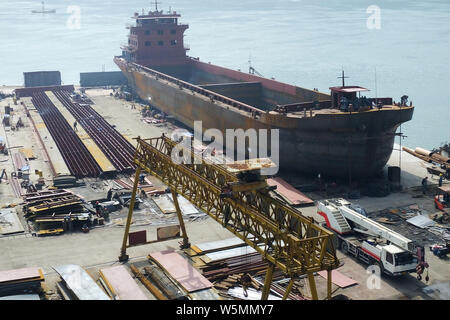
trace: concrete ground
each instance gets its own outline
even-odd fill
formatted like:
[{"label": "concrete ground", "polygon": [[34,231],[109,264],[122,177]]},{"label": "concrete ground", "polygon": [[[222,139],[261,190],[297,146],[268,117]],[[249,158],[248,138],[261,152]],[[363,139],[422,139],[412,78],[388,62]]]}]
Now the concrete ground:
[{"label": "concrete ground", "polygon": [[[4,270],[34,266],[43,268],[49,287],[54,291],[54,284],[58,278],[52,267],[61,264],[78,264],[88,269],[95,279],[99,267],[119,264],[118,259],[124,231],[123,225],[118,224],[95,228],[86,234],[79,232],[48,237],[33,237],[28,230],[23,234],[0,237],[0,270]],[[367,282],[372,279],[364,264],[337,251],[338,257],[343,265],[337,270],[357,281],[357,285],[343,289],[333,286],[334,294],[343,294],[353,299],[448,299],[444,289],[440,294],[432,293],[427,294],[422,290],[429,285],[448,285],[450,281],[450,271],[448,259],[439,259],[427,251],[427,260],[430,265],[429,272],[430,282],[419,281],[412,275],[396,278],[382,277],[379,285],[371,289]],[[161,125],[147,124],[140,120],[140,109],[138,104],[134,110],[129,102],[113,98],[109,94],[112,90],[97,89],[86,92],[94,102],[93,108],[98,112],[121,133],[129,139],[138,136],[144,138],[157,137],[163,133],[168,134],[178,127],[168,123]],[[422,161],[402,152],[402,177],[403,191],[381,198],[363,197],[354,201],[370,211],[415,204],[431,213],[434,212],[432,194],[419,198],[421,191],[416,188],[427,173]],[[9,146],[22,145],[31,147],[37,156],[36,160],[31,160],[32,172],[36,169],[43,170],[47,181],[51,180],[49,165],[43,160],[42,149],[32,131],[29,121],[22,116],[26,127],[13,132],[1,127],[0,132],[7,137]],[[197,221],[187,221],[186,228],[192,244],[229,238],[233,235],[212,219],[207,218]],[[170,249],[178,249],[178,240],[163,242],[127,249],[131,261],[144,261],[149,252]],[[19,203],[20,199],[14,199],[10,186],[2,181],[0,185],[0,204],[5,205],[15,202]],[[316,213],[316,206],[299,208],[304,215],[313,217],[322,224],[323,218]],[[158,225],[131,226],[132,231],[147,230],[148,237],[154,237]],[[326,298],[326,281],[319,276],[315,276],[320,299]],[[13,170],[11,158],[1,155],[0,160],[9,173]],[[394,151],[389,164],[398,165],[398,153]],[[88,185],[102,182],[95,179],[86,181]],[[113,218],[124,218],[127,212],[122,212]],[[8,101],[1,101],[0,111]],[[22,111],[20,106],[15,111],[20,116]],[[107,189],[101,188],[97,192],[101,194]],[[437,183],[435,177],[430,177],[431,182]],[[316,200],[318,195],[308,194]],[[58,299],[55,294],[51,299]]]}]

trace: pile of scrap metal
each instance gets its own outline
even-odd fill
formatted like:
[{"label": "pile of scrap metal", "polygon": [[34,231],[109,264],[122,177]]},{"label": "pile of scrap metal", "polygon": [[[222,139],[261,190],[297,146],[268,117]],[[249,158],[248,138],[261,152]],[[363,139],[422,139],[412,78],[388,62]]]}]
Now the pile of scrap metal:
[{"label": "pile of scrap metal", "polygon": [[188,300],[187,293],[183,289],[178,286],[176,282],[169,277],[164,271],[154,264],[150,262],[149,265],[142,268],[132,264],[130,267],[132,272],[136,278],[140,280],[143,285],[149,290],[156,299],[161,300]]},{"label": "pile of scrap metal", "polygon": [[[203,243],[191,246],[186,252],[190,257],[194,266],[201,270],[203,275],[214,284],[214,288],[218,291],[220,295],[227,298],[248,299],[260,299],[264,282],[264,277],[267,271],[268,265],[261,255],[238,238],[231,238],[229,239]],[[284,296],[285,289],[282,284],[286,284],[283,273],[279,270],[275,270],[273,276],[273,281],[271,286],[269,299],[280,299]],[[292,290],[287,299],[296,300],[300,300],[304,299],[301,295],[299,287],[304,285],[298,281],[294,282]]]},{"label": "pile of scrap metal", "polygon": [[[113,200],[117,200],[120,204],[121,205],[125,207],[129,207],[131,200],[132,194],[132,190],[125,189],[121,189],[121,190],[112,191],[112,194],[111,199]],[[140,205],[143,202],[137,195],[135,201],[134,205],[134,209],[138,209]]]},{"label": "pile of scrap metal", "polygon": [[103,218],[93,216],[84,206],[84,201],[78,196],[64,189],[50,190],[25,194],[24,199],[23,213],[27,220],[34,222],[37,229],[36,235],[45,235],[62,233],[65,231],[72,231],[77,225],[81,225],[83,231],[96,221],[99,224],[103,222]]},{"label": "pile of scrap metal", "polygon": [[[33,295],[31,299],[43,291],[41,285],[44,280],[44,276],[41,269],[32,267],[33,268],[26,268],[2,271],[0,271],[0,300],[11,300],[15,299],[20,300],[30,299],[29,295]],[[36,299],[40,299],[38,295]]]},{"label": "pile of scrap metal", "polygon": [[434,165],[435,166],[428,167],[427,169],[430,174],[438,175],[443,174],[448,179],[450,179],[450,157],[444,155],[436,152],[429,151],[425,149],[419,147],[414,150],[410,149],[406,147],[402,147],[404,151],[422,160]]},{"label": "pile of scrap metal", "polygon": [[[13,163],[15,168],[8,178],[5,170],[2,171],[1,180],[4,176],[9,179],[9,182],[12,187],[14,193],[19,199],[23,194],[25,192],[32,192],[42,188],[45,183],[43,179],[39,179],[38,183],[34,185],[30,182],[30,168],[28,159],[22,151],[12,153],[12,157]],[[0,136],[0,149],[6,150],[6,146],[2,141]],[[19,179],[21,180],[19,183]]]},{"label": "pile of scrap metal", "polygon": [[445,156],[450,156],[450,142],[446,142],[448,143],[443,143],[440,147],[433,149],[433,153],[438,153]]},{"label": "pile of scrap metal", "polygon": [[[142,197],[146,197],[164,194],[166,190],[162,188],[158,188],[154,186],[152,182],[145,175],[141,175],[139,180],[138,189],[139,190],[138,194]],[[132,190],[134,183],[134,179],[130,178],[124,178],[120,179],[113,180],[116,186],[121,189]]]},{"label": "pile of scrap metal", "polygon": [[418,207],[418,205],[410,205],[405,207],[393,208],[389,208],[382,210],[368,213],[367,217],[378,222],[385,225],[390,229],[410,239],[418,246],[425,246],[432,245],[435,243],[440,243],[446,240],[450,240],[450,234],[447,230],[447,228],[438,224],[434,221],[428,218],[429,215],[427,211]]}]

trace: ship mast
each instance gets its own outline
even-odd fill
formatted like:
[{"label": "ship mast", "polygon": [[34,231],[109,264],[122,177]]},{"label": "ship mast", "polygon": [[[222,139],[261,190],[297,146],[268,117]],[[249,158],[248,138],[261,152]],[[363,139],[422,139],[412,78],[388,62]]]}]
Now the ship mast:
[{"label": "ship mast", "polygon": [[155,11],[158,11],[158,4],[162,4],[162,3],[157,1],[157,0],[154,1],[156,2],[151,2],[151,4],[155,4]]},{"label": "ship mast", "polygon": [[345,78],[350,78],[346,76],[345,77],[345,73],[343,69],[342,70],[342,76],[340,77],[338,77],[338,79],[342,79],[342,87],[345,87]]}]

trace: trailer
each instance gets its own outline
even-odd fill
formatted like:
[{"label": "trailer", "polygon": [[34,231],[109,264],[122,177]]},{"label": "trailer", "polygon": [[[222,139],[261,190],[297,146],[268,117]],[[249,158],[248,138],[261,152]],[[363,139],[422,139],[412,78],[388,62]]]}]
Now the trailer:
[{"label": "trailer", "polygon": [[413,241],[390,229],[368,218],[364,209],[341,198],[318,201],[317,213],[325,218],[325,226],[336,234],[338,242],[338,247],[343,253],[353,256],[369,265],[377,265],[382,273],[392,276],[398,276],[416,272],[418,280],[421,280],[422,274],[428,265],[425,261],[425,252],[423,247],[414,245]]}]

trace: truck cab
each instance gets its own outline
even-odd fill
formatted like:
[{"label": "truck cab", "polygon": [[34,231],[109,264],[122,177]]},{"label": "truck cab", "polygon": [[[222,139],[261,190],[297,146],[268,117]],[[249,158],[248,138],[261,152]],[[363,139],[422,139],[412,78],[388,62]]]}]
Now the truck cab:
[{"label": "truck cab", "polygon": [[390,275],[395,276],[402,275],[408,273],[415,272],[418,260],[410,253],[394,245],[390,244],[382,247],[381,255],[381,259],[383,266],[384,272]]},{"label": "truck cab", "polygon": [[370,239],[363,242],[359,250],[361,250],[360,255],[369,255],[370,257],[368,263],[373,264],[378,264],[381,269],[380,271],[392,276],[397,276],[402,275],[416,271],[417,261],[413,254],[393,244],[383,244],[377,243],[375,239]]}]

